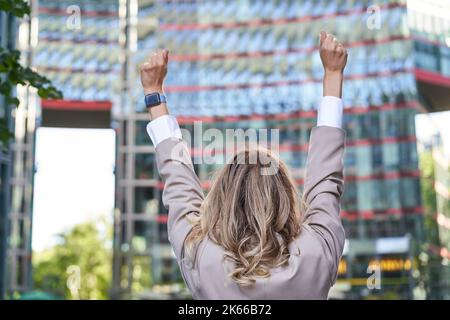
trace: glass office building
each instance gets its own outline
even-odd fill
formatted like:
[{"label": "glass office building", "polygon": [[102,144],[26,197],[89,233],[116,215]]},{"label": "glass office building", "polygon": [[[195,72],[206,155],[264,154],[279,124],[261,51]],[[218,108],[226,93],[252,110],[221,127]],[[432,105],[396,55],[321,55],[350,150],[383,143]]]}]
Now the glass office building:
[{"label": "glass office building", "polygon": [[[5,145],[5,143],[0,142],[0,299],[4,298],[6,291],[6,268],[7,246],[8,237],[7,234],[9,229],[8,216],[10,204],[10,183],[11,155],[9,145]],[[15,20],[12,16],[0,11],[0,48],[5,49],[12,49],[16,46],[14,42],[15,36]],[[12,129],[12,122],[10,108],[6,103],[5,98],[0,94],[0,127],[5,128]]]},{"label": "glass office building", "polygon": [[[111,126],[109,118],[110,106],[115,100],[113,92],[118,92],[114,85],[118,85],[120,77],[120,66],[118,62],[118,1],[78,1],[75,6],[69,1],[30,1],[31,15],[14,22],[2,13],[0,22],[1,40],[2,46],[16,47],[22,53],[21,64],[27,66],[31,66],[52,81],[54,85],[63,91],[65,100],[57,101],[38,100],[36,90],[18,86],[16,93],[21,102],[17,109],[11,114],[1,100],[0,119],[7,120],[6,125],[13,129],[14,136],[8,154],[1,152],[0,162],[1,168],[0,212],[1,234],[0,259],[1,293],[6,293],[6,297],[13,298],[32,289],[32,251],[31,244],[34,165],[35,132],[38,125],[89,127],[90,126]],[[90,112],[87,116],[81,117],[74,111],[82,110]],[[108,117],[96,114],[99,110],[107,113]]]},{"label": "glass office building", "polygon": [[75,5],[70,1],[61,1],[39,0],[38,5],[39,9],[39,40],[34,55],[34,66],[52,80],[55,86],[64,92],[64,101],[71,102],[79,101],[88,102],[115,101],[119,91],[120,68],[119,59],[120,48],[118,44],[119,34],[118,2],[113,0],[95,1],[78,1]]},{"label": "glass office building", "polygon": [[[344,127],[347,132],[347,149],[345,158],[346,182],[342,213],[348,241],[340,269],[340,276],[334,292],[337,296],[350,298],[379,297],[412,298],[417,281],[418,245],[423,240],[422,213],[414,118],[418,112],[448,109],[448,104],[434,98],[444,96],[449,82],[449,53],[444,34],[449,31],[449,19],[438,12],[449,12],[448,4],[437,1],[379,1],[375,7],[368,1],[131,1],[127,12],[133,22],[129,31],[136,41],[127,44],[132,77],[126,79],[134,84],[126,105],[134,111],[121,122],[121,129],[126,137],[119,149],[124,174],[119,180],[120,200],[120,246],[116,246],[116,255],[127,257],[115,282],[127,293],[140,278],[130,270],[134,261],[148,255],[153,265],[151,279],[142,279],[153,284],[170,282],[179,276],[167,240],[166,227],[167,213],[161,202],[162,184],[155,169],[153,150],[145,131],[149,116],[145,115],[137,68],[153,49],[166,47],[172,52],[166,88],[171,112],[176,115],[183,128],[193,133],[196,122],[201,121],[203,132],[210,128],[217,129],[225,135],[225,129],[279,129],[279,150],[282,157],[289,165],[301,190],[310,131],[315,124],[317,102],[322,93],[321,84],[322,69],[317,49],[318,33],[322,30],[332,31],[347,46],[350,58],[345,73],[344,101],[345,105]],[[202,163],[202,144],[192,146],[195,168],[207,193],[211,175],[218,166]],[[373,266],[381,268],[381,289],[368,290],[367,279]]]},{"label": "glass office building", "polygon": [[[8,105],[3,96],[0,96],[0,116],[1,126],[10,130],[11,138],[6,145],[0,142],[0,294],[0,298],[14,298],[17,294],[31,289],[31,221],[33,193],[34,159],[34,138],[36,126],[36,91],[24,86],[16,86],[13,93],[19,100],[18,106]],[[31,65],[34,37],[32,18],[35,12],[35,7],[31,5],[31,15],[19,20],[4,12],[0,12],[0,46],[7,50],[19,50],[21,54],[20,63],[26,67]]]},{"label": "glass office building", "polygon": [[[449,109],[450,55],[446,35],[450,31],[448,15],[442,14],[450,10],[447,1],[412,1],[379,0],[375,6],[371,1],[291,0],[204,1],[186,0],[126,0],[78,1],[75,6],[69,1],[41,0],[39,4],[39,41],[33,53],[33,65],[64,91],[65,100],[51,107],[63,110],[75,105],[87,108],[103,103],[112,103],[113,127],[117,133],[116,202],[114,233],[113,297],[145,296],[148,291],[169,297],[182,292],[182,280],[167,237],[167,212],[160,201],[163,188],[155,167],[153,147],[145,131],[149,118],[145,111],[137,68],[154,49],[166,47],[172,52],[166,88],[170,109],[184,128],[192,133],[201,121],[203,132],[211,128],[223,133],[228,129],[279,129],[279,153],[290,167],[301,191],[310,132],[315,123],[317,102],[322,94],[322,66],[317,50],[318,35],[321,30],[333,32],[347,46],[350,58],[345,73],[344,103],[345,107],[344,126],[347,132],[347,149],[345,158],[346,186],[342,209],[342,216],[348,240],[339,271],[339,280],[333,291],[336,297],[358,298],[371,297],[412,298],[417,281],[417,262],[418,244],[423,240],[422,213],[414,118],[418,112]],[[207,193],[212,173],[219,165],[203,163],[204,143],[191,146],[195,168]],[[367,280],[373,267],[381,268],[381,288],[368,289]]]}]

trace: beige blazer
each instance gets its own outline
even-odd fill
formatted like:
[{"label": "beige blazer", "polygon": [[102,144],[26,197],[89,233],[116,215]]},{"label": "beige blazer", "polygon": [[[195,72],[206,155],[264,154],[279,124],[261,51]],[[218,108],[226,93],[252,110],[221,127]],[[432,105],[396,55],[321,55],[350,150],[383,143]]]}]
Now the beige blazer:
[{"label": "beige blazer", "polygon": [[288,266],[273,269],[270,278],[259,279],[251,287],[241,287],[230,279],[228,275],[233,268],[232,262],[224,259],[224,249],[208,239],[204,239],[199,246],[195,266],[187,259],[183,257],[183,244],[192,227],[187,219],[188,215],[198,215],[204,197],[199,180],[194,171],[189,152],[184,142],[179,139],[166,139],[156,146],[156,155],[158,170],[165,183],[163,194],[163,202],[168,211],[168,234],[185,281],[195,299],[326,299],[330,288],[335,283],[339,263],[343,250],[345,237],[344,230],[339,217],[341,196],[343,191],[343,160],[345,133],[342,129],[324,126],[312,128],[304,188],[304,199],[308,206],[300,235],[290,243],[289,249],[291,254]]}]

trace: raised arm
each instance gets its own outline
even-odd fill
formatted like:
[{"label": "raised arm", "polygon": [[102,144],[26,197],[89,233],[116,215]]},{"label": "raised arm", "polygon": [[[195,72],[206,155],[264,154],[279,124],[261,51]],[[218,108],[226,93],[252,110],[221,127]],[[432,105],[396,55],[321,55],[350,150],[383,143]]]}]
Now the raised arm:
[{"label": "raised arm", "polygon": [[343,160],[345,133],[341,128],[342,122],[342,111],[343,107],[341,99],[343,74],[347,59],[347,52],[339,42],[331,34],[321,33],[320,38],[320,54],[324,67],[323,97],[318,109],[318,120],[317,127],[313,128],[311,135],[306,171],[304,190],[304,197],[307,207],[305,214],[305,223],[310,226],[320,242],[330,264],[332,281],[335,281],[339,262],[343,249],[345,237],[344,230],[339,217],[340,207],[340,201],[343,191]]},{"label": "raised arm", "polygon": [[[166,101],[147,108],[152,120],[147,126],[147,131],[155,147],[157,168],[165,184],[162,198],[164,206],[168,209],[168,229],[169,239],[174,249],[176,257],[180,260],[184,241],[192,226],[188,220],[188,216],[198,215],[199,209],[204,197],[199,180],[194,171],[189,151],[181,136],[181,132],[175,117],[169,115]],[[145,95],[157,94],[164,95],[163,82],[167,72],[168,58],[168,50],[162,50],[152,55],[147,62],[141,66],[141,81]]]}]

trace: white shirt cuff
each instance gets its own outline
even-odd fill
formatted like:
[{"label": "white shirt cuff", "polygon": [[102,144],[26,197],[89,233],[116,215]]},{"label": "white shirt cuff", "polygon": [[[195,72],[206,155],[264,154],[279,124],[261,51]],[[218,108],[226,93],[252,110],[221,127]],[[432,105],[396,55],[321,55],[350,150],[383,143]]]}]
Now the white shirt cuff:
[{"label": "white shirt cuff", "polygon": [[318,108],[317,121],[317,126],[327,126],[339,128],[342,128],[343,104],[342,99],[332,96],[323,96]]},{"label": "white shirt cuff", "polygon": [[178,123],[175,117],[170,115],[163,115],[149,122],[146,128],[147,132],[155,147],[161,142],[166,139],[171,138],[177,138],[182,139],[181,131]]}]

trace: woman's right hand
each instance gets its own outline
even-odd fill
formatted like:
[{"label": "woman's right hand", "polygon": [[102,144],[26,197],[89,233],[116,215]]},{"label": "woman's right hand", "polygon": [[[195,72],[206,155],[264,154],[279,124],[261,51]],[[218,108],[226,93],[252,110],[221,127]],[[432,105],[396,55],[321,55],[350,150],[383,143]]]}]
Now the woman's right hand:
[{"label": "woman's right hand", "polygon": [[[167,72],[169,56],[168,50],[164,49],[165,50],[160,50],[152,54],[146,62],[140,67],[141,83],[143,87],[145,94],[158,93],[163,94],[163,85]],[[166,103],[161,103],[161,104],[147,109],[151,117],[152,121],[153,120],[161,116],[169,114]]]},{"label": "woman's right hand", "polygon": [[169,56],[168,58],[169,53],[167,49],[163,49],[153,53],[144,64],[141,65],[140,69],[141,81],[145,94],[156,92],[162,92],[163,87],[163,83],[167,73],[168,62]]},{"label": "woman's right hand", "polygon": [[347,57],[348,55],[346,50],[340,42],[331,34],[324,32],[320,32],[319,49],[320,55],[325,72],[324,77],[324,81],[323,96],[333,96],[341,98],[342,94],[343,72],[347,62]]},{"label": "woman's right hand", "polygon": [[337,72],[342,73],[346,65],[347,59],[347,51],[339,41],[331,34],[322,31],[320,34],[320,41],[319,46],[320,56],[326,73],[332,73]]}]

